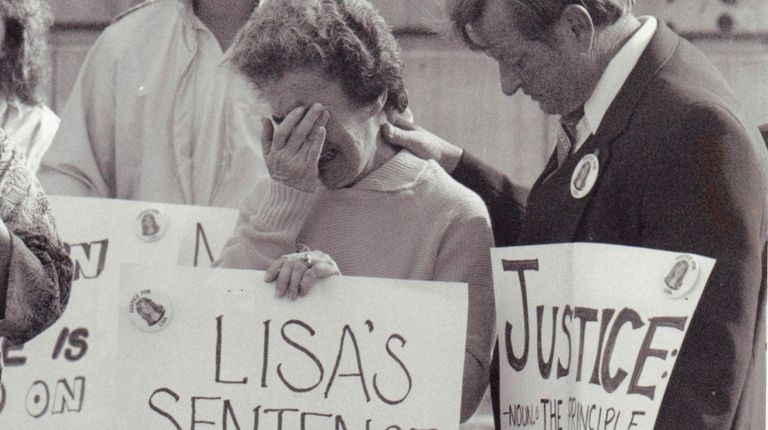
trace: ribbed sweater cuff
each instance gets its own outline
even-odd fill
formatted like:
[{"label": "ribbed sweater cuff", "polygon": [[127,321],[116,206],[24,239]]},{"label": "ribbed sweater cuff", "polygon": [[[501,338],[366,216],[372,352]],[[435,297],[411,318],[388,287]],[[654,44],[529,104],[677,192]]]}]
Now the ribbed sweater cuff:
[{"label": "ribbed sweater cuff", "polygon": [[302,227],[305,220],[314,205],[316,193],[310,193],[287,186],[268,178],[256,191],[264,193],[262,198],[256,207],[249,208],[250,216],[249,220],[250,224],[262,231],[280,231],[298,229]]}]

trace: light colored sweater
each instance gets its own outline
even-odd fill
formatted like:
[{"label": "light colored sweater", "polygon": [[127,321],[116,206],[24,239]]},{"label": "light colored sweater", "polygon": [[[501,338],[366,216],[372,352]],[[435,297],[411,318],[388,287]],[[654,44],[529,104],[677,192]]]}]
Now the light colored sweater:
[{"label": "light colored sweater", "polygon": [[467,337],[465,365],[462,417],[467,418],[473,412],[485,389],[488,380],[487,373],[494,332],[494,304],[489,249],[493,243],[489,217],[484,204],[479,197],[456,182],[433,161],[424,161],[403,149],[393,158],[350,188],[332,190],[321,188],[314,193],[300,191],[263,177],[244,201],[238,226],[222,252],[219,267],[263,270],[282,255],[295,252],[298,243],[330,254],[344,275],[423,280],[465,282],[469,284]]}]

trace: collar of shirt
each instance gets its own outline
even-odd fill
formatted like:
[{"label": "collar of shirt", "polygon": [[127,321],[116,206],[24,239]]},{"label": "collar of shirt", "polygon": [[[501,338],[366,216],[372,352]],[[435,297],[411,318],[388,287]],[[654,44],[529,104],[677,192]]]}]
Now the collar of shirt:
[{"label": "collar of shirt", "polygon": [[584,105],[584,116],[576,127],[576,143],[572,151],[578,150],[588,137],[596,132],[600,125],[605,114],[652,38],[657,28],[657,20],[653,17],[640,17],[642,25],[630,38],[618,52],[609,63],[597,84],[591,96]]},{"label": "collar of shirt", "polygon": [[229,53],[232,48],[232,45],[225,53],[221,48],[215,36],[202,20],[195,14],[192,0],[177,0],[177,7],[179,8],[183,24],[189,27],[195,35],[195,42],[198,46],[201,42],[201,37],[207,37],[214,41],[212,45],[219,49],[214,49],[220,57],[218,61],[218,65],[221,66],[226,64],[229,58]]}]

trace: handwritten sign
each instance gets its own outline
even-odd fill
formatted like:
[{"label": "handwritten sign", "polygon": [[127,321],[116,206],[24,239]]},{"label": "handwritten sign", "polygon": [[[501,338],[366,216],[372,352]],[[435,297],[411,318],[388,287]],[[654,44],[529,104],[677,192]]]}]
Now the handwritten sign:
[{"label": "handwritten sign", "polygon": [[686,331],[714,262],[710,258],[637,248],[594,244],[569,244],[496,249],[492,250],[500,360],[500,420],[502,429],[652,429]]},{"label": "handwritten sign", "polygon": [[[467,305],[467,288],[464,284],[340,277],[324,280],[306,297],[293,302],[275,298],[274,285],[263,283],[263,272],[216,269],[173,268],[160,271],[138,266],[123,266],[119,319],[120,332],[116,384],[121,390],[115,401],[115,422],[124,423],[124,428],[181,429],[332,429],[401,430],[457,428],[459,423]],[[152,296],[153,305],[138,305],[139,299]]]},{"label": "handwritten sign", "polygon": [[179,264],[208,266],[221,250],[226,239],[232,233],[237,217],[236,210],[126,201],[51,196],[50,201],[60,233],[74,262],[75,272],[69,304],[62,318],[45,332],[21,347],[5,347],[5,367],[0,388],[0,429],[29,429],[114,428],[114,421],[108,409],[109,401],[116,393],[112,380],[118,334],[119,264],[130,262],[167,266]]}]

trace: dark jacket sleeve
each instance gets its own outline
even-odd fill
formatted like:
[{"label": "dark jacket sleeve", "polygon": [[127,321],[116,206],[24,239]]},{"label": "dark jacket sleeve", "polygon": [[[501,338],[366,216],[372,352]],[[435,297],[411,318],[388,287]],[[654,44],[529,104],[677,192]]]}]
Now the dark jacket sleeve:
[{"label": "dark jacket sleeve", "polygon": [[499,247],[514,245],[517,241],[523,213],[523,209],[516,201],[513,190],[513,185],[506,176],[478,158],[465,151],[452,175],[455,180],[479,195],[485,203],[490,215],[495,245]]},{"label": "dark jacket sleeve", "polygon": [[692,319],[664,398],[657,422],[656,428],[736,429],[757,427],[734,421],[737,408],[747,407],[746,402],[762,403],[762,407],[749,409],[765,411],[765,337],[764,326],[765,292],[766,198],[768,194],[766,150],[756,133],[745,127],[727,110],[711,105],[698,105],[691,108],[677,130],[670,130],[668,141],[658,148],[648,168],[648,181],[642,197],[642,246],[705,255],[717,260]]}]

